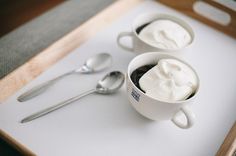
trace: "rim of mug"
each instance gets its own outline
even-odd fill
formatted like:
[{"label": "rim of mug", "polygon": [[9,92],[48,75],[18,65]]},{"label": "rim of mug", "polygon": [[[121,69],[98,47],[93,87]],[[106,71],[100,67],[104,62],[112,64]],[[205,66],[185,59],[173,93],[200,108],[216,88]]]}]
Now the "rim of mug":
[{"label": "rim of mug", "polygon": [[[188,23],[181,19],[175,16],[169,14],[157,13],[154,12],[150,13],[144,13],[140,15],[135,18],[132,24],[132,31],[138,39],[152,47],[155,48],[159,49],[161,51],[169,52],[178,51],[183,49],[191,45],[193,42],[195,38],[195,34],[192,28]],[[139,36],[136,31],[136,27],[135,25],[140,18],[144,17],[145,16],[156,16],[154,20],[150,20],[152,21],[160,19],[165,19],[170,20],[180,25],[181,26],[190,34],[191,38],[191,42],[184,46],[179,48],[173,49],[165,49],[158,47],[152,45],[146,42],[142,39]]]},{"label": "rim of mug", "polygon": [[[154,100],[166,103],[173,104],[177,104],[186,103],[193,100],[194,99],[195,99],[199,91],[200,85],[200,80],[198,75],[195,69],[188,63],[181,59],[171,55],[167,54],[164,52],[148,52],[138,55],[131,60],[128,65],[128,69],[127,73],[128,79],[131,83],[133,88],[134,86],[137,91],[138,89],[138,92],[144,96],[146,96]],[[192,70],[195,74],[197,78],[198,83],[197,88],[193,96],[185,100],[171,101],[156,99],[152,97],[147,95],[143,92],[135,85],[131,79],[131,68],[130,70],[132,63],[139,58],[144,56],[145,55],[159,55],[163,56],[167,58],[170,58],[175,59],[183,63],[192,69]],[[154,58],[153,56],[152,58]]]}]

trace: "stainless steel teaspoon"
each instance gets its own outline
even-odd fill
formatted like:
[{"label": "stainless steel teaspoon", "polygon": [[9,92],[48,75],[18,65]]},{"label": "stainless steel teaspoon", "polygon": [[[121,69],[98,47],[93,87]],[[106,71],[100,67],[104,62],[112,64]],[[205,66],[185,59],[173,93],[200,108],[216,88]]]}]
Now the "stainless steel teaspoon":
[{"label": "stainless steel teaspoon", "polygon": [[104,94],[110,94],[115,92],[123,85],[125,78],[124,74],[118,71],[114,71],[107,74],[107,75],[98,82],[95,89],[92,89],[86,92],[74,97],[47,108],[33,114],[21,120],[21,123],[23,123],[31,121],[35,119],[43,116],[47,114],[65,106],[85,96],[93,93]]},{"label": "stainless steel teaspoon", "polygon": [[72,74],[81,73],[86,73],[86,74],[100,71],[105,69],[112,65],[112,58],[110,54],[106,53],[100,53],[90,58],[85,62],[83,66],[79,68],[68,72],[55,78],[38,85],[30,89],[18,97],[17,99],[19,102],[23,102],[33,98],[34,97],[39,95],[45,91],[53,84],[58,80],[64,78],[64,77]]}]

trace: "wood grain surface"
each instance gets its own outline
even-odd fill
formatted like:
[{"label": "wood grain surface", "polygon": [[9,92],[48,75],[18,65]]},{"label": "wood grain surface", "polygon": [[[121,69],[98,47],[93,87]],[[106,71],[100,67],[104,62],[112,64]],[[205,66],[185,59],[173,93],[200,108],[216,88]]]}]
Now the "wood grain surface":
[{"label": "wood grain surface", "polygon": [[236,156],[236,121],[233,126],[229,132],[220,148],[217,153],[216,156]]}]

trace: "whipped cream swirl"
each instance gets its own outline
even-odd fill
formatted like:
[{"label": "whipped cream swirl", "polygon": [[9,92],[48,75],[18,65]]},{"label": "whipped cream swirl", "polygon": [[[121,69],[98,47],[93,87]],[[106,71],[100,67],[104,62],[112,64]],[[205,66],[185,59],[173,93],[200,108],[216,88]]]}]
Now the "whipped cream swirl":
[{"label": "whipped cream swirl", "polygon": [[189,96],[195,92],[198,85],[197,77],[190,67],[183,63],[175,59],[163,59],[159,60],[157,65],[152,68],[148,71],[140,78],[139,83],[141,89],[145,91],[145,94],[158,100],[167,101],[175,101],[184,100],[188,98]]},{"label": "whipped cream swirl", "polygon": [[188,31],[184,28],[178,24],[170,20],[166,20],[162,19],[164,20],[157,20],[144,27],[139,34],[140,38],[145,42],[155,47],[158,47],[164,49],[178,49],[187,46],[191,41],[192,40],[190,35]]}]

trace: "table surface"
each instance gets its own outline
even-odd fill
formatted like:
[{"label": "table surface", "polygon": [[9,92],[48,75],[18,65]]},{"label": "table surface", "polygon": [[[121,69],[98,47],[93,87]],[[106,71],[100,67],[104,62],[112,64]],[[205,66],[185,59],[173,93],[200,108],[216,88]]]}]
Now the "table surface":
[{"label": "table surface", "polygon": [[[214,155],[217,151],[235,120],[236,116],[234,112],[235,108],[235,98],[234,93],[236,84],[235,80],[236,74],[232,69],[236,64],[235,60],[236,54],[232,49],[236,49],[235,40],[200,23],[158,3],[150,1],[145,1],[136,8],[132,10],[105,30],[98,33],[95,37],[91,39],[26,86],[5,102],[0,107],[0,127],[22,144],[34,152],[39,155],[95,155],[138,155],[184,155]],[[197,122],[195,126],[188,130],[180,130],[169,122],[152,122],[144,118],[134,111],[127,100],[125,88],[124,86],[119,93],[109,96],[103,96],[95,95],[82,99],[67,107],[47,116],[26,124],[20,124],[19,120],[31,113],[74,95],[94,86],[96,82],[104,73],[93,75],[76,75],[68,77],[59,83],[46,93],[35,99],[24,103],[18,103],[15,98],[28,88],[40,83],[68,70],[77,67],[82,64],[85,59],[98,52],[107,51],[114,57],[114,64],[112,69],[118,69],[125,72],[129,61],[136,55],[119,49],[116,44],[116,37],[118,33],[125,30],[129,30],[133,19],[139,14],[144,12],[155,12],[172,14],[181,18],[188,22],[192,26],[195,31],[196,37],[193,45],[184,51],[183,58],[193,66],[197,71],[201,80],[201,87],[199,96],[192,108],[197,116]]]}]

